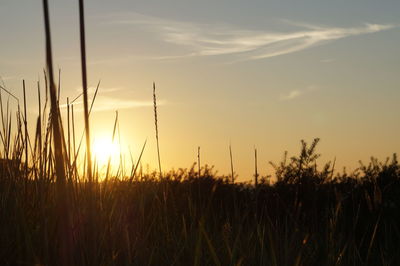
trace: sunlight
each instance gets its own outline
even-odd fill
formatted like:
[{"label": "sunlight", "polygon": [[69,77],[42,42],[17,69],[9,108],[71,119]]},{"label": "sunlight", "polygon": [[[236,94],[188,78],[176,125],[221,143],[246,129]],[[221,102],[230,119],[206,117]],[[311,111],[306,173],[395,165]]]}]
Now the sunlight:
[{"label": "sunlight", "polygon": [[119,161],[118,159],[120,155],[120,145],[115,142],[116,141],[113,142],[111,138],[109,138],[101,137],[94,140],[92,151],[93,153],[93,157],[97,164],[99,168],[107,167],[108,161],[111,157],[111,164],[114,164]]}]

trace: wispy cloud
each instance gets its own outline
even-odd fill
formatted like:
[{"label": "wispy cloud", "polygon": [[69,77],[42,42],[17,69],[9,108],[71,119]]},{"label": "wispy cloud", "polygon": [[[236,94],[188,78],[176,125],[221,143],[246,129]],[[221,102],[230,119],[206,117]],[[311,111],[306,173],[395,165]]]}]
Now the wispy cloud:
[{"label": "wispy cloud", "polygon": [[216,25],[193,23],[162,19],[154,17],[142,15],[135,13],[131,13],[127,15],[110,17],[108,23],[124,25],[133,25],[144,29],[155,34],[164,42],[171,43],[186,48],[187,53],[175,55],[168,55],[159,58],[163,59],[200,56],[234,55],[243,60],[250,60],[266,58],[297,52],[312,47],[337,40],[352,36],[375,33],[393,28],[395,25],[372,24],[366,23],[361,26],[344,28],[345,27],[331,27],[314,25],[303,23],[297,23],[285,21],[284,23],[292,25],[294,29],[290,32],[274,32],[257,30],[245,30],[226,25]]},{"label": "wispy cloud", "polygon": [[315,86],[310,86],[304,89],[298,89],[292,90],[289,92],[285,94],[281,94],[280,99],[280,100],[285,101],[293,100],[294,99],[299,97],[303,95],[317,90],[319,88]]},{"label": "wispy cloud", "polygon": [[[153,102],[151,101],[129,100],[111,97],[101,96],[95,100],[92,111],[97,112],[102,111],[117,110],[128,109],[148,107],[153,107]],[[78,112],[82,112],[83,110],[82,100],[78,100],[74,102],[74,109]],[[157,102],[157,105],[165,105],[166,101],[161,100]],[[68,106],[65,104],[59,106],[62,108],[66,108]]]},{"label": "wispy cloud", "polygon": [[290,100],[295,98],[301,95],[302,93],[303,95],[303,92],[299,90],[293,90],[291,91],[287,94],[282,94],[281,96],[281,100]]},{"label": "wispy cloud", "polygon": [[0,80],[3,81],[12,80],[17,78],[14,76],[0,76]]},{"label": "wispy cloud", "polygon": [[[99,89],[99,93],[110,93],[123,90],[123,88],[117,87],[110,87],[108,88],[100,86]],[[88,93],[90,94],[94,94],[96,90],[97,87],[93,86],[89,86],[91,87],[88,87]],[[82,93],[82,87],[76,87],[75,89],[76,93]]]}]

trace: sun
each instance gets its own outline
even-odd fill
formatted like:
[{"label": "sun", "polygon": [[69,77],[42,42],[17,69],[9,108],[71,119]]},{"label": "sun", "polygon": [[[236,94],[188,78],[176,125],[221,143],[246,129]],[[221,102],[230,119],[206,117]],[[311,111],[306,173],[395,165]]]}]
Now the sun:
[{"label": "sun", "polygon": [[111,138],[107,138],[102,137],[94,139],[92,151],[92,155],[94,160],[99,168],[101,168],[107,165],[109,160],[111,159],[111,163],[114,164],[117,162],[120,155],[120,146],[115,142],[113,142]]}]

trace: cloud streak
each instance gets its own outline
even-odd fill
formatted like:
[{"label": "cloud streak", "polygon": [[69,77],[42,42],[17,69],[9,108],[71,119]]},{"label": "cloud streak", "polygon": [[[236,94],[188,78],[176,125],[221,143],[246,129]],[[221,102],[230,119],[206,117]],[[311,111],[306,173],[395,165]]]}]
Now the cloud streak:
[{"label": "cloud streak", "polygon": [[281,98],[280,96],[281,101],[289,101],[304,95],[305,94],[312,92],[317,90],[318,88],[314,86],[310,86],[306,88],[301,90],[299,89],[293,90],[286,94],[281,94]]},{"label": "cloud streak", "polygon": [[394,25],[372,24],[366,23],[362,26],[345,28],[341,27],[324,27],[302,23],[284,22],[294,26],[294,30],[290,32],[273,32],[257,30],[258,31],[238,29],[231,26],[223,25],[199,24],[162,19],[133,13],[122,18],[111,18],[109,23],[114,24],[135,26],[152,33],[159,37],[161,41],[183,47],[187,52],[183,54],[173,55],[167,55],[159,59],[163,59],[202,56],[208,56],[229,55],[236,56],[243,60],[251,60],[267,58],[288,54],[304,50],[312,47],[348,37],[374,33],[394,28]]},{"label": "cloud streak", "polygon": [[4,81],[16,79],[16,77],[14,76],[0,76],[0,81]]},{"label": "cloud streak", "polygon": [[[111,87],[107,88],[99,86],[99,93],[111,93],[123,90],[123,88],[117,87]],[[95,93],[97,87],[93,86],[89,87],[88,88],[88,93],[93,94]],[[76,93],[82,93],[83,90],[82,87],[76,87],[75,89]]]},{"label": "cloud streak", "polygon": [[[138,108],[149,107],[153,107],[153,102],[151,101],[128,100],[111,97],[102,96],[102,97],[97,98],[95,102],[92,110],[95,112],[115,110],[129,109]],[[81,112],[83,111],[82,101],[74,101],[74,111]],[[165,101],[157,101],[157,105],[165,105]],[[59,107],[64,109],[68,107],[65,103]]]}]

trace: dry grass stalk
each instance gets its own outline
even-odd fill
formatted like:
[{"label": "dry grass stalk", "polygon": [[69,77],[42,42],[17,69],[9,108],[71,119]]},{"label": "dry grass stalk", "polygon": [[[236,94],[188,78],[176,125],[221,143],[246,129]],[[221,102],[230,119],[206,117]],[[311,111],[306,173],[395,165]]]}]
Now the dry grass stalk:
[{"label": "dry grass stalk", "polygon": [[159,142],[158,125],[157,109],[156,96],[156,91],[155,84],[153,81],[153,95],[154,111],[155,125],[155,129],[157,148],[158,161],[159,167],[159,172],[161,178],[162,176],[161,162],[160,155]]},{"label": "dry grass stalk", "polygon": [[[112,138],[112,143],[114,143],[115,139],[116,132],[118,120],[118,111],[116,111],[116,115],[114,123]],[[112,160],[111,155],[108,160],[106,173],[105,180],[108,180],[111,166],[111,158]]]},{"label": "dry grass stalk", "polygon": [[[66,183],[64,161],[61,130],[60,126],[59,111],[53,72],[52,49],[51,44],[50,23],[48,7],[48,0],[43,0],[44,21],[45,27],[46,52],[47,72],[49,76],[50,99],[51,107],[51,123],[53,135],[54,147],[54,154],[57,182],[57,198],[59,221],[57,229],[58,231],[59,255],[61,264],[66,265],[71,265],[71,253],[72,241],[69,211],[66,187]],[[52,160],[48,161],[51,163]]]},{"label": "dry grass stalk", "polygon": [[259,176],[258,172],[257,157],[257,150],[258,149],[254,148],[255,162],[255,185],[257,188],[258,184],[258,176]]},{"label": "dry grass stalk", "polygon": [[232,152],[231,143],[229,146],[230,158],[231,174],[231,180],[233,184],[235,181],[234,171],[233,160]]},{"label": "dry grass stalk", "polygon": [[59,115],[58,111],[56,91],[55,87],[53,71],[52,52],[51,44],[50,27],[49,15],[48,10],[48,4],[47,0],[43,0],[44,13],[45,25],[46,47],[47,72],[49,76],[50,97],[51,107],[51,121],[53,132],[53,137],[55,152],[55,160],[56,166],[57,180],[61,182],[65,182],[65,171],[62,151],[62,142],[59,121]]},{"label": "dry grass stalk", "polygon": [[90,132],[89,119],[88,96],[87,76],[86,57],[85,31],[84,8],[84,0],[79,0],[79,4],[80,38],[81,59],[82,77],[83,96],[84,114],[85,129],[86,141],[86,149],[87,171],[87,175],[89,182],[93,182],[92,171],[91,153]]},{"label": "dry grass stalk", "polygon": [[43,175],[43,170],[42,165],[43,167],[42,154],[42,126],[41,103],[40,84],[41,83],[37,82],[38,92],[38,118],[36,132],[35,141],[35,145],[37,145],[36,153],[38,154],[39,160],[39,177],[42,177]]},{"label": "dry grass stalk", "polygon": [[200,154],[200,146],[198,146],[198,152],[197,156],[198,162],[198,175],[200,178],[201,174],[201,169]]},{"label": "dry grass stalk", "polygon": [[134,181],[133,180],[136,176],[136,174],[139,164],[141,164],[141,160],[144,150],[146,146],[147,141],[146,139],[142,147],[141,152],[139,156],[138,160],[134,168],[132,173],[131,174],[130,182]]}]

